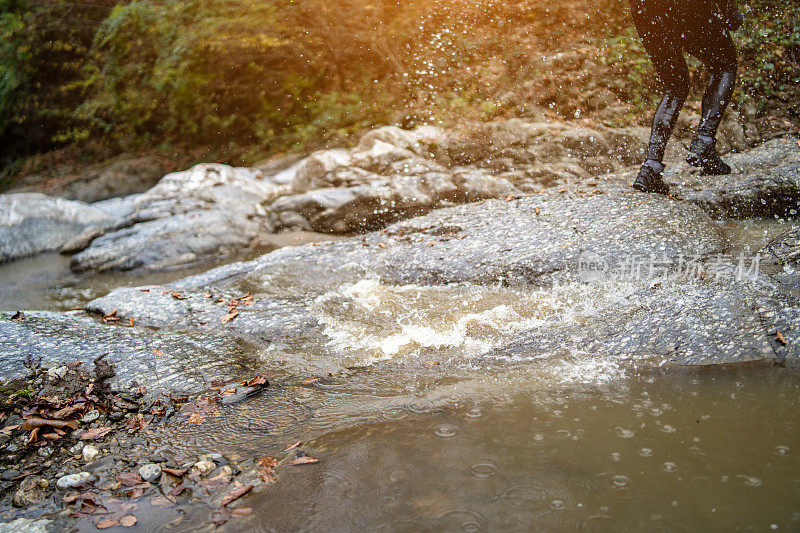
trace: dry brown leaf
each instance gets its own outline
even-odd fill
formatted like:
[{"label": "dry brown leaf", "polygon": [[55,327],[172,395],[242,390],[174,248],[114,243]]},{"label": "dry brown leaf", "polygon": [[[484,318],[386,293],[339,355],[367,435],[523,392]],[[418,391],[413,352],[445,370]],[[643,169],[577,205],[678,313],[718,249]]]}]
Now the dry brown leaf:
[{"label": "dry brown leaf", "polygon": [[440,363],[437,361],[426,361],[422,362],[422,364],[424,367],[429,369],[439,365]]},{"label": "dry brown leaf", "polygon": [[274,470],[267,468],[261,468],[258,472],[258,476],[261,481],[266,484],[271,484],[275,482]]},{"label": "dry brown leaf", "polygon": [[61,429],[66,428],[77,429],[79,424],[77,420],[51,420],[31,415],[27,415],[21,427],[24,430],[31,430],[35,428],[48,427]]},{"label": "dry brown leaf", "polygon": [[119,525],[119,520],[115,519],[109,519],[111,518],[102,520],[96,524],[96,528],[99,529],[105,529],[113,527]]},{"label": "dry brown leaf", "polygon": [[290,451],[298,447],[302,444],[302,441],[298,441],[294,443],[287,446],[287,447],[283,452],[285,453]]},{"label": "dry brown leaf", "polygon": [[161,472],[164,472],[173,476],[177,477],[181,477],[185,476],[188,472],[188,470],[184,469],[180,469],[163,467]]},{"label": "dry brown leaf", "polygon": [[319,459],[308,456],[301,456],[303,457],[298,457],[291,461],[285,464],[290,465],[299,465],[310,464],[319,462]]},{"label": "dry brown leaf", "polygon": [[226,315],[222,317],[221,322],[223,324],[224,324],[231,321],[232,320],[237,316],[238,316],[239,312],[235,307],[231,307]]},{"label": "dry brown leaf", "polygon": [[14,313],[10,319],[12,321],[22,321],[26,320],[24,315],[21,311],[18,311]]},{"label": "dry brown leaf", "polygon": [[156,507],[170,506],[174,503],[164,496],[159,495],[152,498],[150,500],[151,505],[158,506]]},{"label": "dry brown leaf", "polygon": [[134,526],[137,522],[138,521],[136,517],[132,515],[129,514],[122,517],[119,521],[119,525],[123,526],[124,527],[130,527]]},{"label": "dry brown leaf", "polygon": [[86,430],[80,435],[79,440],[93,440],[101,438],[111,432],[114,429],[110,427],[102,427],[98,428],[91,428]]},{"label": "dry brown leaf", "polygon": [[776,341],[780,343],[785,346],[786,345],[788,345],[788,343],[781,332],[779,331],[780,330],[776,331],[775,337]]},{"label": "dry brown leaf", "polygon": [[123,472],[116,475],[116,479],[120,482],[127,487],[131,487],[139,485],[143,483],[143,480],[139,474],[134,472]]},{"label": "dry brown leaf", "polygon": [[537,206],[535,206],[534,209],[536,215],[539,215],[540,213],[540,208]]},{"label": "dry brown leaf", "polygon": [[386,244],[382,243],[377,243],[377,246],[381,248],[387,248]]},{"label": "dry brown leaf", "polygon": [[246,386],[256,386],[268,384],[266,377],[262,375],[258,375],[248,380],[240,382]]},{"label": "dry brown leaf", "polygon": [[322,378],[314,376],[313,376],[306,378],[300,382],[304,385],[309,385],[314,383],[320,380]]},{"label": "dry brown leaf", "polygon": [[[258,460],[257,464],[264,467],[271,468],[275,467],[278,462],[276,458],[268,456],[264,456]],[[287,451],[293,448],[287,448],[286,452]],[[299,445],[299,440],[297,444]]]},{"label": "dry brown leaf", "polygon": [[140,288],[139,290],[142,292],[148,292],[151,290],[148,288]]},{"label": "dry brown leaf", "polygon": [[200,485],[207,490],[212,491],[227,485],[230,484],[231,480],[223,471],[221,473],[213,477],[199,482]]},{"label": "dry brown leaf", "polygon": [[253,489],[253,485],[248,484],[240,486],[231,491],[222,499],[221,504],[222,506],[226,506],[230,503],[238,499]]},{"label": "dry brown leaf", "polygon": [[161,357],[165,355],[165,354],[163,351],[156,349],[151,350],[156,357]]}]

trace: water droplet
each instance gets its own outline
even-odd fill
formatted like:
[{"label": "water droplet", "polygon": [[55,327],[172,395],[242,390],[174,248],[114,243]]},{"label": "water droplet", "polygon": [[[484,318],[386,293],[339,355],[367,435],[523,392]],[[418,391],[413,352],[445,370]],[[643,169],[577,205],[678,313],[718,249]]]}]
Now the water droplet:
[{"label": "water droplet", "polygon": [[565,509],[566,505],[562,500],[553,500],[550,505],[551,508],[557,510]]},{"label": "water droplet", "polygon": [[435,432],[436,435],[443,438],[449,438],[454,436],[458,433],[458,429],[456,426],[449,424],[443,424],[436,429]]}]

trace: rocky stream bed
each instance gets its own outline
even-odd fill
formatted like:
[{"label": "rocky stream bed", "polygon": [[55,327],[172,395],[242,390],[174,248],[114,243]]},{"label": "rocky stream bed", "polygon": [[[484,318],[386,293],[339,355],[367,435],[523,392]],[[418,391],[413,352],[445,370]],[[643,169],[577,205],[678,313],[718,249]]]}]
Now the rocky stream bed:
[{"label": "rocky stream bed", "polygon": [[[512,372],[528,367],[563,369],[565,362],[588,361],[626,371],[667,371],[677,368],[743,365],[795,367],[800,358],[799,225],[795,222],[800,206],[800,140],[787,134],[728,156],[735,172],[727,177],[701,176],[680,164],[672,165],[666,179],[673,186],[669,197],[638,193],[628,187],[643,133],[631,130],[599,130],[514,120],[491,125],[482,152],[448,132],[426,127],[408,131],[388,126],[366,133],[356,148],[331,150],[248,169],[208,164],[166,176],[148,191],[91,204],[33,193],[0,194],[0,262],[60,251],[71,256],[69,268],[82,277],[111,272],[153,272],[192,267],[195,273],[166,283],[121,286],[66,311],[19,309],[0,312],[0,376],[3,380],[0,531],[138,527],[139,516],[170,512],[172,527],[210,527],[248,518],[250,496],[272,486],[287,468],[314,468],[318,458],[279,431],[266,453],[249,455],[213,449],[194,454],[175,448],[174,427],[197,425],[273,393],[289,404],[369,368],[399,368],[400,382],[419,372],[433,372],[443,380],[426,392],[428,402],[447,395],[447,373],[463,381],[488,369]],[[205,271],[204,262],[257,249],[277,233],[289,231],[332,233],[341,238],[285,247]],[[744,223],[770,224],[758,249],[745,249],[730,236]],[[385,409],[388,404],[353,401],[346,416]],[[312,399],[313,407],[295,408],[319,413],[325,402]],[[729,147],[747,141],[732,134]]]}]

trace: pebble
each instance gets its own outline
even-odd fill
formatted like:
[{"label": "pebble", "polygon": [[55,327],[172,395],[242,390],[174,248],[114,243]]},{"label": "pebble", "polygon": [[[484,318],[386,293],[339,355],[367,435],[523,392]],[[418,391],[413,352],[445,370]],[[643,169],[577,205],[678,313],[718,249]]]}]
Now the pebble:
[{"label": "pebble", "polygon": [[157,464],[150,463],[143,466],[139,468],[139,473],[143,480],[149,482],[155,482],[161,477],[162,473],[162,468]]},{"label": "pebble", "polygon": [[75,455],[79,454],[83,451],[82,450],[85,445],[85,443],[81,441],[77,443],[68,450],[70,454]]},{"label": "pebble", "polygon": [[37,450],[37,454],[42,458],[46,458],[50,457],[53,453],[53,449],[49,447],[42,447]]},{"label": "pebble", "polygon": [[91,410],[85,414],[80,420],[83,423],[90,423],[96,421],[100,416],[100,412],[97,410]]},{"label": "pebble", "polygon": [[100,450],[96,447],[88,444],[83,447],[82,453],[82,457],[85,462],[90,462],[94,460],[100,454]]},{"label": "pebble", "polygon": [[15,469],[7,469],[9,470],[4,470],[1,475],[0,473],[0,478],[4,481],[8,481],[15,477],[19,476],[20,475],[20,471]]},{"label": "pebble", "polygon": [[65,366],[61,366],[59,367],[52,368],[47,371],[48,377],[50,381],[54,383],[65,377],[69,368]]},{"label": "pebble", "polygon": [[204,460],[209,460],[219,465],[225,465],[229,463],[229,462],[222,454],[216,453],[205,454],[200,458]]},{"label": "pebble", "polygon": [[206,460],[201,460],[194,464],[193,468],[202,475],[206,475],[216,468],[216,464],[212,461]]},{"label": "pebble", "polygon": [[70,474],[59,478],[56,484],[58,488],[63,489],[73,488],[78,485],[86,483],[94,482],[96,478],[88,472],[81,472],[74,474]]}]

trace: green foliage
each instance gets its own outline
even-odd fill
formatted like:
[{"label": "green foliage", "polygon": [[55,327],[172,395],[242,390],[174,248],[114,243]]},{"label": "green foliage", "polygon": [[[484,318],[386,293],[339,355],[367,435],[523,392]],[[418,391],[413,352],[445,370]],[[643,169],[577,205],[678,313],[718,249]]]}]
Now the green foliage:
[{"label": "green foliage", "polygon": [[800,105],[800,95],[797,90],[800,85],[800,0],[777,3],[767,0],[752,0],[743,6],[745,10],[746,24],[738,33],[737,37],[742,63],[752,67],[741,70],[740,81],[745,98],[751,99],[762,109],[779,102]]},{"label": "green foliage", "polygon": [[[258,153],[346,142],[357,131],[378,123],[449,124],[523,113],[535,105],[568,118],[584,117],[594,109],[586,101],[594,94],[610,91],[639,116],[646,116],[658,96],[650,63],[632,26],[623,0],[415,0],[31,0],[0,0],[0,140],[8,156],[37,152],[60,146],[101,143],[111,152],[132,148],[207,146],[232,154]],[[742,61],[742,94],[762,105],[794,102],[800,77],[800,0],[777,3],[766,0],[748,2],[745,26],[737,35]],[[576,52],[583,58],[572,64],[542,62],[557,51]],[[632,116],[604,117],[605,122],[631,123]]]}]

